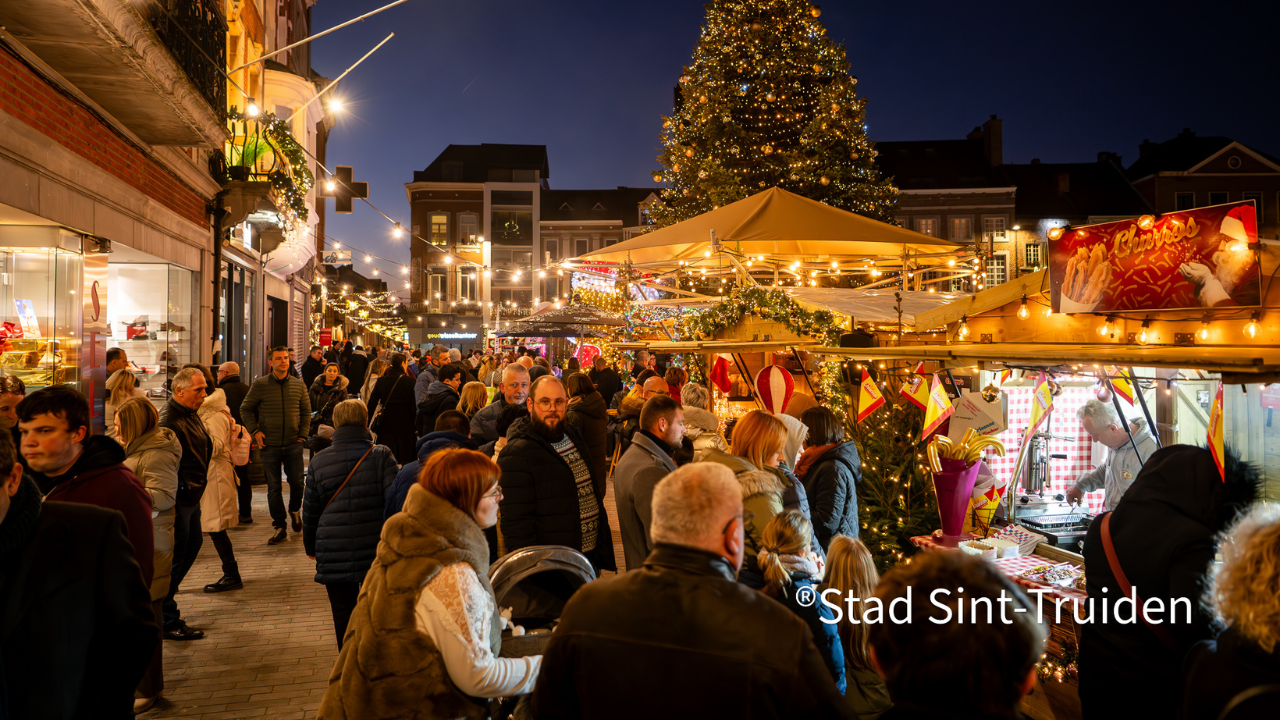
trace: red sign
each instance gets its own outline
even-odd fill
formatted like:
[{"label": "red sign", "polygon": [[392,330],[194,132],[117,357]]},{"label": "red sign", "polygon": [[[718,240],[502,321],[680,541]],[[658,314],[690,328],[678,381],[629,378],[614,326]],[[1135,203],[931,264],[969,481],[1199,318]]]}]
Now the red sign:
[{"label": "red sign", "polygon": [[1260,266],[1254,247],[1257,241],[1256,216],[1252,202],[1242,202],[1115,222],[1069,229],[1056,240],[1048,240],[1052,308],[1055,312],[1072,313],[1155,310],[1260,305]]},{"label": "red sign", "polygon": [[327,347],[332,345],[332,334],[333,332],[331,328],[322,328],[319,332],[319,345],[322,347]]}]

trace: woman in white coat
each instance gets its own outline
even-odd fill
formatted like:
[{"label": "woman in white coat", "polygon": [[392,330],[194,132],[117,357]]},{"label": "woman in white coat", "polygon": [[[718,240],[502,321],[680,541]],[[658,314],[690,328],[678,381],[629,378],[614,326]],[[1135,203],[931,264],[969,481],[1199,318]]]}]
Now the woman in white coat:
[{"label": "woman in white coat", "polygon": [[[150,592],[157,623],[162,624],[161,604],[169,591],[174,549],[175,504],[178,487],[178,468],[182,450],[176,435],[170,429],[158,427],[158,414],[153,404],[145,398],[137,397],[125,401],[115,411],[110,428],[124,447],[127,456],[124,463],[140,480],[151,499],[153,507],[154,545],[154,572]],[[141,712],[152,705],[163,689],[162,652],[158,642],[150,665],[139,686],[135,703],[135,712]]]},{"label": "woman in white coat", "polygon": [[[227,529],[239,523],[237,496],[237,477],[232,456],[232,444],[242,429],[232,418],[224,391],[220,387],[205,398],[197,413],[211,439],[213,450],[208,469],[206,490],[200,500],[201,512],[201,530],[209,534],[222,563],[223,577],[216,582],[205,586],[204,591],[210,593],[241,589],[243,585]],[[204,368],[206,376],[211,374]]]}]

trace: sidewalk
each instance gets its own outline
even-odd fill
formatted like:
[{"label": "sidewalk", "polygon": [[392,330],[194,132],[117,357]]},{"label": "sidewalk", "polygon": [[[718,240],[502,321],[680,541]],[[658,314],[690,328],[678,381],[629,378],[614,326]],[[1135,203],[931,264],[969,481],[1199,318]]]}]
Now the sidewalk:
[{"label": "sidewalk", "polygon": [[304,554],[301,536],[290,529],[288,542],[273,547],[265,544],[272,533],[264,486],[257,486],[254,495],[254,523],[229,529],[245,588],[218,594],[204,594],[203,586],[217,580],[221,573],[216,551],[206,535],[201,551],[176,600],[188,625],[205,630],[206,639],[186,642],[164,641],[166,688],[156,705],[139,719],[184,718],[195,720],[219,720],[235,718],[298,720],[315,718],[337,651],[330,610],[325,589],[314,581],[314,563]]}]

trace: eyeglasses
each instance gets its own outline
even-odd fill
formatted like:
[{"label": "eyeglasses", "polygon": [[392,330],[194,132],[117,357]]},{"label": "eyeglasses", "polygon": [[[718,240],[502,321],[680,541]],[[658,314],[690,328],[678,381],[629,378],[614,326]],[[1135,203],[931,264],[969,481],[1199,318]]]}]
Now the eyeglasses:
[{"label": "eyeglasses", "polygon": [[484,498],[491,498],[495,500],[500,500],[504,497],[500,486],[497,486],[493,491],[482,496]]},{"label": "eyeglasses", "polygon": [[545,398],[535,402],[536,406],[541,410],[549,410],[553,408],[562,410],[567,407],[567,399],[561,398],[553,400]]}]

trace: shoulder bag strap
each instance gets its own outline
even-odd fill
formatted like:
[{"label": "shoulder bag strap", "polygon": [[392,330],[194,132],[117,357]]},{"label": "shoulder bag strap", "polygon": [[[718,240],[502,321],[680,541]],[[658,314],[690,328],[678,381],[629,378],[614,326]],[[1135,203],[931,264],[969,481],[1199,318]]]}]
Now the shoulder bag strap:
[{"label": "shoulder bag strap", "polygon": [[[1105,554],[1110,568],[1124,596],[1129,598],[1132,593],[1132,588],[1118,560],[1112,540],[1109,528],[1109,523],[1112,512],[1102,514],[1100,533]],[[1178,645],[1166,627],[1153,624],[1147,618],[1141,597],[1133,594],[1137,606],[1136,611],[1143,622],[1161,641],[1173,650],[1178,651]]]},{"label": "shoulder bag strap", "polygon": [[324,510],[331,504],[345,487],[360,465],[372,450],[374,446],[372,445],[357,462],[356,464],[348,474],[343,482],[326,503]]}]

